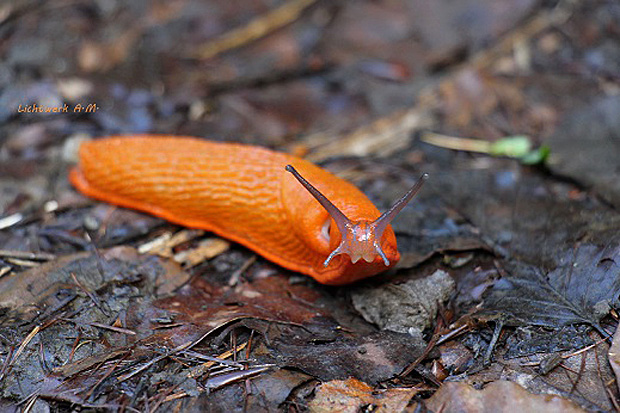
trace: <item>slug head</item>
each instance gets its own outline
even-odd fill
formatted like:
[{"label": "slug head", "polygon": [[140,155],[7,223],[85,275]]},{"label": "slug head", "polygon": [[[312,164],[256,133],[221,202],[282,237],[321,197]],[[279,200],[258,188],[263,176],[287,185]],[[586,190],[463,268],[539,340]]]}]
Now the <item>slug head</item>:
[{"label": "slug head", "polygon": [[329,214],[336,224],[341,236],[340,244],[332,251],[324,262],[326,268],[334,257],[340,254],[348,254],[353,265],[361,259],[369,263],[373,262],[379,257],[386,267],[390,265],[390,261],[382,249],[382,239],[385,231],[389,224],[421,188],[424,183],[428,178],[428,174],[424,173],[412,188],[387,211],[374,221],[368,221],[364,220],[354,221],[345,216],[334,204],[297,172],[293,166],[288,165],[284,168],[293,175],[323,207]]}]

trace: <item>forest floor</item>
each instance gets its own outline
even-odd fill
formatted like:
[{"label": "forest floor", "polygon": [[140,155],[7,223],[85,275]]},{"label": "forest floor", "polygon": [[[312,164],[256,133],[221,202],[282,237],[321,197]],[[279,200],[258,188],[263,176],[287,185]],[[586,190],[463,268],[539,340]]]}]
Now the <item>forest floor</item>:
[{"label": "forest floor", "polygon": [[[0,411],[70,411],[88,408],[129,411],[460,411],[608,411],[619,410],[620,333],[616,334],[620,287],[620,4],[613,0],[480,0],[452,1],[358,0],[148,1],[114,2],[11,0],[0,5]],[[204,231],[181,227],[151,216],[89,199],[76,191],[66,179],[81,142],[107,135],[141,133],[181,135],[258,145],[307,158],[359,187],[383,212],[425,171],[431,176],[421,192],[393,223],[402,259],[393,270],[353,285],[332,288],[278,266],[244,247]]]}]

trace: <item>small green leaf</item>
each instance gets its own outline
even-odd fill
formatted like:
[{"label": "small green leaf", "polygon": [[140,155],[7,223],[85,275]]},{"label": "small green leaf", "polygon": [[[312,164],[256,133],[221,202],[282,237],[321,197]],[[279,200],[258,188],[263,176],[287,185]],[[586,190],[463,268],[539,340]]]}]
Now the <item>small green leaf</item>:
[{"label": "small green leaf", "polygon": [[515,158],[521,158],[527,155],[532,149],[532,144],[529,137],[524,135],[520,135],[516,136],[512,136],[501,139],[491,144],[490,153],[495,156],[505,156]]},{"label": "small green leaf", "polygon": [[550,152],[550,148],[544,144],[543,146],[531,151],[524,156],[520,158],[521,163],[527,165],[534,165],[543,164],[549,156]]}]

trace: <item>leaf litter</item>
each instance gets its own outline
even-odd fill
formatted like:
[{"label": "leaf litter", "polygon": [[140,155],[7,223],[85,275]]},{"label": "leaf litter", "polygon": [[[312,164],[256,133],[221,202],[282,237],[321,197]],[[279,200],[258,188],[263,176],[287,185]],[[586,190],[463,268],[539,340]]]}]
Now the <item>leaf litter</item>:
[{"label": "leaf litter", "polygon": [[576,250],[567,252],[559,260],[559,265],[553,270],[545,275],[539,267],[515,264],[513,268],[506,268],[509,274],[497,282],[485,300],[485,307],[490,310],[498,310],[509,316],[507,322],[513,325],[539,325],[549,327],[557,327],[580,323],[588,324],[597,329],[603,336],[607,335],[598,322],[619,304],[620,286],[620,244],[616,242],[604,249],[590,244],[576,246]]},{"label": "leaf litter", "polygon": [[522,387],[515,383],[508,381],[496,381],[486,386],[482,391],[464,383],[447,383],[426,403],[429,409],[436,411],[497,412],[532,411],[559,412],[566,412],[577,413],[585,411],[573,403],[557,396],[541,395],[532,396]]},{"label": "leaf litter", "polygon": [[[243,11],[234,3],[208,3],[181,0],[169,7],[114,4],[104,7],[43,9],[33,13],[12,5],[0,10],[0,28],[9,34],[0,69],[0,120],[11,145],[0,149],[2,208],[0,247],[53,260],[39,268],[39,259],[0,256],[3,306],[0,333],[0,406],[9,408],[7,397],[25,408],[70,409],[64,399],[84,408],[216,410],[304,410],[316,395],[320,406],[330,407],[346,399],[366,411],[387,406],[410,411],[433,392],[459,387],[447,397],[471,407],[459,393],[470,393],[477,405],[497,407],[498,400],[548,410],[553,404],[535,392],[558,393],[590,410],[612,410],[617,392],[606,358],[606,342],[581,324],[612,330],[614,319],[599,319],[618,299],[601,287],[615,288],[617,213],[583,190],[591,187],[605,203],[614,204],[613,128],[601,127],[606,148],[584,145],[580,135],[590,133],[591,118],[613,119],[614,99],[603,99],[590,111],[588,98],[616,94],[614,47],[618,10],[607,3],[560,2],[551,9],[533,1],[438,4],[369,2],[334,4],[306,1],[290,3],[298,9],[277,23],[271,17],[288,4],[259,3]],[[440,311],[434,331],[424,330],[428,343],[366,323],[354,310],[344,289],[329,289],[295,277],[240,248],[196,237],[178,243],[164,240],[162,254],[184,262],[185,271],[168,259],[107,250],[72,256],[75,251],[138,243],[163,233],[160,220],[79,200],[71,191],[50,195],[52,180],[65,165],[48,167],[64,137],[152,131],[197,135],[288,149],[325,163],[333,171],[359,174],[353,178],[381,207],[397,197],[401,178],[428,170],[433,178],[419,200],[394,225],[403,257],[400,269],[374,281],[398,285],[443,268],[457,283],[457,296]],[[415,140],[427,128],[448,136],[484,137],[492,145],[507,136],[529,135],[535,147],[542,147],[566,108],[581,99],[585,105],[574,119],[586,129],[569,136],[573,123],[554,133],[551,170],[525,168],[513,162],[441,150]],[[24,100],[75,103],[59,82],[47,80],[55,70],[89,84],[79,99],[101,102],[104,109],[92,115],[54,119],[15,115],[12,107]],[[485,289],[485,305],[496,313],[494,333],[470,313]],[[217,46],[207,62],[178,59],[178,41],[183,38],[182,54],[209,44]],[[479,386],[505,378],[524,385],[489,384],[482,392],[448,382],[461,379]],[[48,197],[58,196],[59,210],[41,207]],[[511,346],[519,334],[531,339],[527,345]],[[541,299],[522,308],[517,304],[522,297]],[[268,22],[263,31],[251,32],[253,23]],[[541,343],[546,333],[564,341]],[[589,152],[587,158],[570,159],[581,149]],[[65,45],[74,38],[85,38],[72,49]],[[554,396],[552,402],[569,409],[566,401]],[[95,216],[98,226],[83,217]]]},{"label": "leaf litter", "polygon": [[[388,332],[371,335],[343,334],[338,325],[316,302],[321,296],[304,285],[290,285],[284,277],[274,276],[241,283],[233,287],[215,285],[200,277],[187,284],[190,276],[166,258],[138,254],[129,247],[119,247],[99,254],[82,253],[49,262],[15,277],[0,279],[0,303],[6,315],[0,332],[7,337],[19,336],[21,330],[31,329],[15,352],[5,360],[3,397],[15,398],[25,390],[20,380],[27,379],[29,393],[59,401],[65,401],[93,407],[115,407],[102,401],[116,395],[118,383],[135,383],[150,377],[152,387],[168,389],[159,397],[151,397],[153,403],[160,403],[196,396],[249,379],[274,369],[295,368],[296,384],[309,378],[306,371],[325,380],[355,375],[370,383],[382,382],[401,370],[409,360],[403,353],[415,358],[423,344],[419,341],[403,341],[404,336]],[[225,347],[224,337],[231,337],[230,351],[212,357],[214,349]],[[10,321],[22,320],[23,326],[17,331],[9,332]],[[16,288],[31,292],[29,296],[15,296]],[[209,336],[210,347],[199,344]],[[42,351],[43,359],[35,356]]]}]

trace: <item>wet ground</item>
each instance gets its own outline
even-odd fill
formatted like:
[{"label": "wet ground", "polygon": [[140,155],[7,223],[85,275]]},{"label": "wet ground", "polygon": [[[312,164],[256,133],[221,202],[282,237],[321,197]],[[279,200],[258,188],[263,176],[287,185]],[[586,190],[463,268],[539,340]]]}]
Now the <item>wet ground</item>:
[{"label": "wet ground", "polygon": [[[511,411],[613,411],[619,407],[620,337],[615,338],[620,281],[620,7],[616,0],[568,1],[328,1],[316,0],[108,2],[27,0],[0,4],[0,409],[10,411],[70,411],[88,408],[131,411],[423,411]],[[393,223],[402,259],[395,269],[352,286],[326,287],[303,275],[286,270],[243,247],[206,232],[179,227],[158,218],[88,199],[71,187],[66,178],[80,143],[100,136],[139,133],[187,135],[259,145],[305,157],[357,185],[383,211],[426,171],[431,177],[417,198]]]}]

